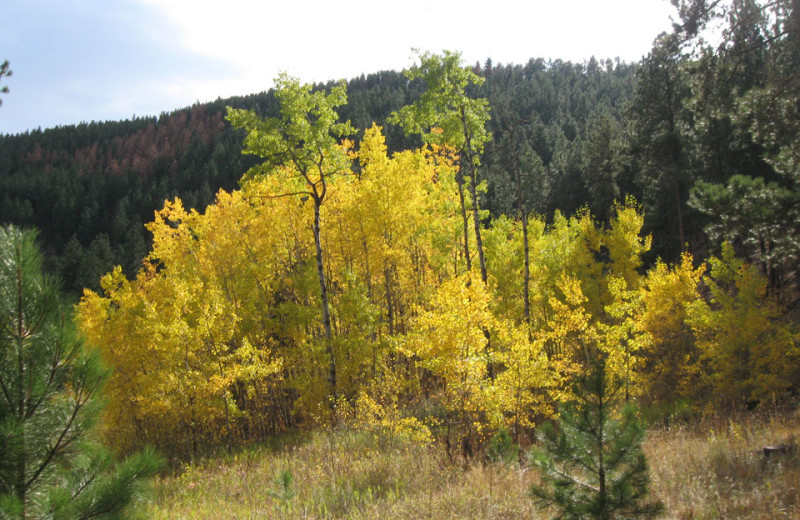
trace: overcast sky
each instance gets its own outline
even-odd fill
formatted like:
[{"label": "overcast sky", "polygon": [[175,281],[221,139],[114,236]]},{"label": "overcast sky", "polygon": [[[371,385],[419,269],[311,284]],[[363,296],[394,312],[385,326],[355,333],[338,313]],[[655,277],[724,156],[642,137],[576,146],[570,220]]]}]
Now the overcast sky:
[{"label": "overcast sky", "polygon": [[349,78],[382,70],[400,70],[413,64],[412,47],[437,52],[443,49],[461,51],[465,62],[525,63],[531,58],[559,59],[582,62],[592,57],[637,61],[647,54],[656,35],[670,28],[674,11],[668,0],[415,0],[384,2],[377,0],[324,1],[320,0],[271,1],[239,0],[208,2],[204,0],[0,0],[0,60],[10,60],[13,76],[2,80],[11,92],[0,96],[0,134],[88,121],[119,120],[168,112],[194,103],[267,90],[281,70],[310,82]]}]

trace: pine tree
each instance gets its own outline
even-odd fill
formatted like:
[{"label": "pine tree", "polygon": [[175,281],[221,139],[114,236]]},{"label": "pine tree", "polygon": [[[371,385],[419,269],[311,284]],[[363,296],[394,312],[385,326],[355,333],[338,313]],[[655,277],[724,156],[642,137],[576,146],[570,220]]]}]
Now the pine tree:
[{"label": "pine tree", "polygon": [[[12,72],[9,68],[9,61],[5,60],[0,66],[0,79],[11,76]],[[9,87],[5,85],[0,88],[0,93],[9,93]],[[0,105],[2,105],[2,99],[0,99]]]},{"label": "pine tree", "polygon": [[533,487],[530,491],[542,508],[553,506],[559,511],[555,519],[584,519],[588,518],[605,520],[657,516],[662,508],[660,503],[647,500],[649,476],[645,458],[641,448],[645,428],[638,418],[635,408],[629,405],[620,410],[615,406],[621,385],[608,380],[603,360],[598,360],[576,383],[576,400],[561,408],[558,429],[548,422],[541,426],[539,435],[540,447],[532,452],[534,464],[541,470],[542,485]]},{"label": "pine tree", "polygon": [[99,395],[107,374],[96,352],[85,347],[67,317],[54,280],[42,274],[42,256],[35,243],[36,233],[10,226],[0,229],[0,519],[52,518],[67,519],[92,518],[118,518],[137,497],[143,480],[157,471],[161,464],[160,459],[149,451],[130,457],[115,467],[111,455],[97,443],[92,431],[102,407]]}]

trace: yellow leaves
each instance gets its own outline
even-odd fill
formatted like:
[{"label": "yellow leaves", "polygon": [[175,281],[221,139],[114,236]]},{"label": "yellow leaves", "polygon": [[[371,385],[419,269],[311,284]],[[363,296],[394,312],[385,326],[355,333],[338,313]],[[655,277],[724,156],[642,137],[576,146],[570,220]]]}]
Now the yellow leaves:
[{"label": "yellow leaves", "polygon": [[615,215],[612,219],[609,228],[604,235],[604,243],[608,248],[612,266],[615,274],[622,277],[631,289],[637,289],[640,276],[637,271],[642,265],[642,256],[650,250],[652,236],[641,238],[641,231],[644,221],[644,217],[633,200],[629,199],[625,205],[616,205],[615,210]]},{"label": "yellow leaves", "polygon": [[262,383],[269,380],[276,382],[281,380],[281,374],[284,367],[283,359],[272,357],[272,349],[258,348],[252,344],[249,338],[244,337],[240,346],[233,352],[229,372],[232,381],[245,384],[250,398],[256,397],[253,383]]},{"label": "yellow leaves", "polygon": [[488,308],[489,296],[480,279],[472,279],[469,274],[444,282],[435,293],[429,307],[420,311],[415,324],[416,333],[412,333],[406,338],[404,347],[418,359],[418,365],[443,379],[442,396],[442,405],[452,410],[458,410],[473,413],[484,408],[483,392],[487,383],[487,376],[492,353],[489,347],[487,333],[495,328],[495,320]]},{"label": "yellow leaves", "polygon": [[486,340],[483,330],[493,327],[494,319],[488,308],[489,295],[480,280],[474,280],[468,274],[444,282],[433,296],[429,310],[422,311],[416,321],[416,327],[420,332],[420,336],[410,349],[428,364],[443,361],[442,371],[456,368],[450,361],[456,364],[474,365],[473,360],[485,350]]},{"label": "yellow leaves", "polygon": [[715,257],[710,260],[711,272],[704,280],[712,295],[711,301],[696,300],[687,305],[688,313],[687,320],[695,336],[700,355],[698,371],[704,374],[716,394],[723,398],[755,400],[764,399],[785,391],[789,386],[799,358],[797,336],[781,318],[781,308],[766,294],[766,281],[755,268],[734,257],[731,245],[724,245],[721,257]]},{"label": "yellow leaves", "polygon": [[493,412],[490,416],[491,423],[494,428],[505,426],[517,431],[521,428],[531,428],[535,426],[533,418],[539,416],[547,416],[553,413],[553,394],[561,384],[552,362],[548,358],[544,348],[544,342],[540,339],[529,340],[527,331],[506,321],[501,323],[493,340],[502,347],[495,356],[497,364],[505,368],[496,377],[489,392],[489,409]]},{"label": "yellow leaves", "polygon": [[658,262],[648,273],[645,282],[646,289],[642,294],[642,306],[644,311],[641,317],[641,328],[654,338],[663,340],[674,336],[679,333],[686,316],[685,306],[699,298],[697,288],[706,269],[704,264],[695,269],[691,255],[683,254],[680,264],[671,268],[662,262]]},{"label": "yellow leaves", "polygon": [[[331,184],[321,218],[325,260],[335,337],[326,343],[322,340],[318,309],[319,296],[308,198],[276,196],[292,186],[303,192],[313,172],[303,179],[296,164],[270,165],[269,175],[251,175],[237,192],[218,192],[216,202],[202,214],[184,209],[180,200],[167,201],[148,226],[155,239],[145,270],[129,282],[118,269],[104,279],[105,295],[87,294],[80,306],[85,330],[118,368],[111,386],[115,410],[109,425],[125,446],[143,442],[186,445],[194,435],[215,441],[221,431],[234,432],[238,425],[276,421],[260,411],[279,408],[284,417],[325,418],[330,410],[324,376],[332,355],[337,366],[337,390],[341,400],[355,400],[368,383],[386,370],[387,351],[396,334],[408,330],[412,308],[425,300],[445,272],[444,261],[456,247],[454,171],[427,150],[403,152],[389,159],[379,127],[368,130],[358,152],[352,152],[352,143],[344,142],[338,150],[362,161],[361,177],[350,176]],[[412,417],[398,417],[394,429],[423,432]],[[484,363],[474,379],[485,377]]]},{"label": "yellow leaves", "polygon": [[[154,234],[154,247],[150,257],[160,268],[142,271],[133,282],[126,280],[119,269],[105,276],[102,283],[105,295],[86,294],[79,307],[81,327],[88,340],[98,346],[116,369],[109,386],[112,402],[109,428],[124,447],[145,442],[184,444],[190,440],[186,428],[194,424],[212,425],[241,415],[240,399],[260,400],[269,387],[279,382],[283,365],[272,349],[270,321],[259,317],[267,288],[276,284],[275,253],[280,237],[269,233],[258,206],[239,192],[231,194],[221,192],[206,215],[185,212],[179,199],[166,203],[149,227]],[[280,231],[286,219],[277,218],[271,228]],[[217,435],[218,429],[210,428],[203,435]],[[191,436],[200,432],[193,426]]]},{"label": "yellow leaves", "polygon": [[162,210],[156,211],[154,221],[145,226],[153,235],[153,249],[148,256],[148,260],[161,262],[166,265],[180,258],[188,253],[191,236],[189,224],[189,215],[184,209],[181,200],[176,197],[174,201],[166,201]]},{"label": "yellow leaves", "polygon": [[419,302],[429,280],[441,278],[455,244],[453,228],[457,221],[454,212],[456,192],[452,172],[435,163],[426,151],[408,151],[395,154],[392,158],[386,157],[386,149],[380,127],[375,126],[366,131],[359,150],[362,170],[358,181],[339,188],[333,193],[325,226],[329,257],[335,265],[348,267],[341,273],[354,273],[370,291],[374,301],[382,305],[387,313],[400,320],[389,327],[391,333],[395,325],[404,326],[404,318],[395,314],[395,308],[410,309]]},{"label": "yellow leaves", "polygon": [[365,171],[365,175],[369,175],[370,171],[374,169],[380,171],[380,169],[386,166],[389,160],[387,156],[387,148],[385,144],[385,139],[381,131],[381,127],[373,123],[373,126],[365,131],[364,136],[360,144],[360,149],[356,155]]},{"label": "yellow leaves", "polygon": [[409,416],[400,404],[399,397],[403,384],[394,374],[389,373],[380,384],[373,384],[369,389],[369,393],[366,388],[360,391],[355,402],[355,421],[358,426],[368,430],[379,436],[390,447],[397,440],[406,440],[422,445],[429,444],[434,440],[430,429],[416,417]]},{"label": "yellow leaves", "polygon": [[[772,390],[785,388],[790,368],[798,363],[797,338],[779,319],[779,309],[767,297],[764,279],[725,250],[705,281],[713,300],[702,303],[698,289],[705,266],[695,267],[687,254],[676,267],[658,263],[644,276],[641,257],[649,250],[650,238],[640,236],[643,218],[631,201],[618,207],[607,228],[600,227],[585,210],[570,218],[556,213],[550,226],[539,216],[528,219],[531,326],[524,320],[522,223],[497,218],[484,236],[490,277],[486,285],[473,273],[466,273],[452,150],[436,146],[389,156],[379,126],[367,130],[356,153],[348,141],[336,149],[361,162],[360,172],[331,185],[320,217],[334,338],[325,340],[318,310],[320,297],[309,198],[275,196],[291,185],[305,191],[296,166],[272,166],[271,175],[251,177],[237,192],[220,192],[204,214],[185,210],[180,200],[167,201],[149,226],[155,241],[144,270],[129,281],[118,267],[102,279],[103,294],[85,293],[79,308],[81,330],[115,368],[107,426],[124,449],[145,441],[167,446],[195,441],[218,441],[222,432],[266,431],[306,420],[348,419],[388,440],[403,436],[423,443],[445,431],[474,439],[501,425],[517,433],[535,427],[534,419],[554,413],[556,403],[570,397],[570,380],[599,355],[605,358],[609,376],[624,381],[628,394],[660,401],[712,389],[719,395],[760,397]],[[338,400],[332,407],[327,376],[331,360],[336,363]]]},{"label": "yellow leaves", "polygon": [[587,298],[583,293],[579,279],[563,274],[557,286],[562,296],[550,296],[549,305],[552,310],[551,317],[538,335],[544,342],[547,353],[552,358],[559,358],[573,362],[583,362],[592,354],[591,350],[596,340],[593,327],[591,326],[592,318],[585,308]]},{"label": "yellow leaves", "polygon": [[117,293],[125,289],[129,282],[122,272],[121,266],[115,266],[113,270],[102,277],[100,284],[103,291],[107,294],[112,294]]}]

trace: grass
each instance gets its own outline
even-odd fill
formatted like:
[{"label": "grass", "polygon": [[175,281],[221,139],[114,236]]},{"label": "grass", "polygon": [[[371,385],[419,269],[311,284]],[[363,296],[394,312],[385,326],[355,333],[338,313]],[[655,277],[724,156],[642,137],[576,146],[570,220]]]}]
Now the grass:
[{"label": "grass", "polygon": [[650,465],[653,490],[665,504],[669,519],[800,519],[800,460],[797,448],[793,452],[764,457],[762,447],[800,441],[794,438],[800,433],[800,416],[796,413],[739,419],[727,418],[708,419],[695,426],[653,431],[644,447]]},{"label": "grass", "polygon": [[[261,447],[191,465],[176,474],[159,479],[155,485],[155,499],[144,516],[155,519],[260,519],[264,518],[309,519],[435,519],[444,518],[487,519],[550,518],[546,513],[536,509],[527,494],[536,477],[535,471],[525,466],[482,463],[452,464],[443,457],[441,449],[397,443],[388,448],[369,434],[351,431],[333,433],[320,432],[292,440],[280,448]],[[793,414],[730,419],[706,419],[694,425],[652,430],[644,447],[651,467],[652,493],[666,505],[665,519],[759,519],[800,518],[800,465],[797,452],[766,458],[759,452],[763,446],[783,443],[800,431],[800,416]]]}]

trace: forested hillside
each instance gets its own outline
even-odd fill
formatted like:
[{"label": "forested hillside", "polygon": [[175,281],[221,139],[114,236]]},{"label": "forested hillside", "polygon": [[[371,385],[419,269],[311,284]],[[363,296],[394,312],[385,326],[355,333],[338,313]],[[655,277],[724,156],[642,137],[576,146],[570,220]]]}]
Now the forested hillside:
[{"label": "forested hillside", "polygon": [[[748,214],[733,216],[708,228],[717,248],[725,237],[764,265],[777,287],[786,283],[786,254],[796,255],[796,248],[783,241],[777,250],[772,242],[785,231],[796,236],[793,182],[769,159],[779,153],[778,143],[768,143],[758,121],[780,107],[764,106],[762,91],[770,69],[779,65],[765,52],[713,54],[687,60],[684,48],[671,36],[657,41],[651,54],[638,64],[591,60],[582,64],[533,60],[523,65],[476,64],[473,70],[487,81],[469,94],[489,100],[491,141],[487,143],[480,172],[486,183],[482,206],[493,216],[518,214],[520,196],[524,211],[549,216],[557,209],[568,215],[585,206],[598,218],[607,221],[612,203],[631,195],[646,206],[645,230],[655,236],[651,258],[677,259],[684,244],[703,255],[709,248],[702,228],[709,226],[708,217],[731,211],[729,198],[746,192],[773,205],[768,216],[747,208],[736,209]],[[252,109],[263,116],[276,114],[273,91],[200,105],[151,118],[120,122],[92,123],[0,137],[0,167],[3,192],[0,211],[2,221],[40,228],[51,271],[60,275],[67,289],[78,295],[83,287],[98,288],[98,278],[116,264],[133,276],[152,241],[144,226],[166,200],[179,195],[187,206],[202,211],[219,189],[231,190],[254,160],[241,154],[241,134],[224,121],[225,106]],[[347,83],[348,103],[340,109],[342,119],[350,121],[360,134],[374,122],[383,125],[390,153],[420,144],[395,125],[385,125],[388,115],[419,96],[421,84],[407,81],[400,72],[388,71],[352,79]],[[735,34],[738,38],[765,39],[756,26],[751,34]],[[747,74],[738,73],[742,60],[747,59]],[[741,86],[719,77],[733,74]],[[689,192],[697,182],[698,188],[693,202]],[[780,234],[770,230],[770,225],[780,225]]]},{"label": "forested hillside", "polygon": [[[117,264],[130,276],[134,275],[150,246],[151,236],[143,227],[166,200],[179,195],[187,207],[203,211],[219,189],[231,190],[254,161],[241,153],[242,135],[224,121],[225,106],[251,109],[262,116],[276,114],[273,91],[200,105],[155,117],[122,122],[92,123],[0,137],[0,165],[2,188],[0,220],[40,229],[52,272],[59,274],[69,290],[78,294],[83,287],[98,289],[99,277]],[[615,157],[623,152],[624,109],[634,92],[636,66],[611,62],[578,64],[533,60],[525,65],[493,65],[490,61],[474,70],[489,80],[471,94],[488,98],[493,116],[490,125],[493,138],[485,153],[485,177],[488,183],[484,206],[495,216],[514,211],[512,164],[515,160],[525,172],[524,195],[528,209],[550,215],[556,208],[570,214],[586,203],[606,217],[610,203],[628,193],[636,193],[631,169],[601,173],[594,166],[605,159],[597,155],[610,143]],[[389,114],[412,101],[422,91],[420,82],[408,82],[400,72],[381,72],[347,81],[348,103],[339,110],[343,120],[350,120],[360,134],[374,122],[384,126],[390,152],[420,144],[417,139],[405,137],[400,127],[385,124]]]},{"label": "forested hillside", "polygon": [[[653,234],[653,250],[648,259],[676,260],[685,248],[704,255],[730,240],[741,254],[758,263],[776,289],[793,283],[793,261],[798,258],[797,147],[797,15],[789,3],[680,1],[676,32],[659,36],[648,56],[636,64],[591,60],[581,64],[533,59],[525,64],[475,64],[472,70],[487,81],[471,88],[468,95],[489,100],[491,140],[486,144],[479,175],[487,182],[480,203],[494,217],[532,211],[548,218],[557,209],[568,215],[585,206],[601,221],[608,221],[612,203],[632,194],[645,208],[645,231]],[[179,195],[187,206],[203,211],[219,189],[232,190],[254,160],[240,154],[242,135],[224,121],[225,106],[251,109],[261,115],[274,115],[277,108],[272,91],[200,105],[131,121],[92,123],[0,136],[0,220],[40,229],[51,271],[61,276],[67,289],[76,294],[84,287],[98,288],[98,277],[118,263],[129,276],[135,273],[152,240],[143,227],[166,200]],[[399,126],[385,124],[389,114],[420,96],[421,82],[408,80],[398,71],[384,71],[347,81],[348,103],[338,111],[360,134],[374,122],[383,127],[390,153],[419,145],[415,137],[405,137]],[[707,24],[722,26],[714,44],[702,40]]]}]

